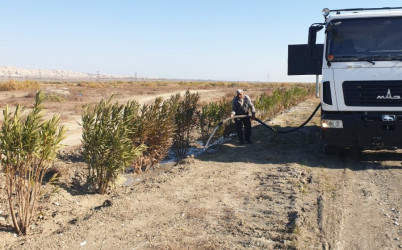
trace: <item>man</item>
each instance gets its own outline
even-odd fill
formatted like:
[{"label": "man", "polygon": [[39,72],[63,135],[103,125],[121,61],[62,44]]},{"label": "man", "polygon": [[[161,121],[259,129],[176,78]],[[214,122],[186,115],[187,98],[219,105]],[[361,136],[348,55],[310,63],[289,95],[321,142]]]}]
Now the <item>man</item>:
[{"label": "man", "polygon": [[[253,142],[250,140],[251,136],[251,121],[249,115],[250,108],[252,113],[251,119],[255,119],[255,108],[249,96],[245,95],[243,89],[236,89],[236,95],[232,101],[232,108],[231,117],[238,115],[247,115],[247,117],[241,118],[235,118],[235,124],[237,133],[240,144],[243,144],[245,138],[245,142],[250,144]],[[243,125],[245,132],[245,136],[243,136]]]}]

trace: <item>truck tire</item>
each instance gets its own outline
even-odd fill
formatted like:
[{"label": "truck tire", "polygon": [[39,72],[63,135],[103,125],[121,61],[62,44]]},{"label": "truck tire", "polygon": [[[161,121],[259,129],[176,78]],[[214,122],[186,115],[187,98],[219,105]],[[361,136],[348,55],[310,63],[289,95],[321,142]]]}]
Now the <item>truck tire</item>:
[{"label": "truck tire", "polygon": [[322,150],[323,148],[323,153],[327,155],[335,155],[337,150],[337,147],[335,145],[327,144],[323,144]]}]

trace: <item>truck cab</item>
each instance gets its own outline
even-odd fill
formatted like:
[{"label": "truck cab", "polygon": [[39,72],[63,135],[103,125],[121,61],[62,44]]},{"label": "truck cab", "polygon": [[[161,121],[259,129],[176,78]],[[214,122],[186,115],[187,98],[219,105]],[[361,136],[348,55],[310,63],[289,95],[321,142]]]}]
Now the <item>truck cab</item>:
[{"label": "truck cab", "polygon": [[314,24],[310,27],[308,43],[305,48],[307,57],[311,60],[313,51],[316,51],[316,33],[322,30],[325,34],[322,49],[319,53],[322,57],[321,66],[321,72],[315,70],[316,75],[322,74],[319,89],[321,104],[321,126],[320,130],[324,153],[334,153],[337,147],[355,147],[369,149],[376,149],[402,147],[402,22],[402,8],[379,8],[363,9],[323,10],[324,22]]}]

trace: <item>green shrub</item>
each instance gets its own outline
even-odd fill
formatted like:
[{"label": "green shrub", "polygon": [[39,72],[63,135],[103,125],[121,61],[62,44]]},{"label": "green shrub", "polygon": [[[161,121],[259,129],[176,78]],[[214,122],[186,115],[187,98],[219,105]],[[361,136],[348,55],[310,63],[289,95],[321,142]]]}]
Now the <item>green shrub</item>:
[{"label": "green shrub", "polygon": [[143,153],[141,157],[136,160],[135,165],[137,171],[147,171],[148,169],[156,164],[166,156],[172,143],[172,138],[174,130],[174,115],[177,108],[178,102],[180,95],[173,95],[170,99],[164,101],[162,98],[156,98],[152,104],[142,106],[138,119],[130,126],[138,128],[132,139],[135,145],[145,144],[147,148]]},{"label": "green shrub", "polygon": [[65,128],[59,125],[60,118],[57,116],[43,122],[43,105],[44,93],[39,91],[36,95],[36,101],[32,110],[25,117],[24,112],[25,108],[17,105],[15,112],[10,112],[8,106],[3,111],[4,119],[0,136],[0,146],[1,164],[6,176],[6,189],[13,225],[18,234],[28,235],[29,227],[36,210],[36,202],[41,190],[43,177],[54,159],[60,143],[64,138]]},{"label": "green shrub", "polygon": [[[232,109],[232,99],[228,98],[225,98],[220,101],[219,100],[219,105],[221,108],[221,120],[230,116]],[[218,130],[216,134],[218,136],[228,136],[234,132],[235,131],[234,124],[231,119],[230,122],[227,123]]]},{"label": "green shrub", "polygon": [[88,180],[94,190],[101,194],[105,193],[109,187],[113,186],[119,174],[131,163],[139,157],[144,149],[144,145],[133,145],[132,138],[136,132],[136,127],[131,125],[136,122],[139,106],[137,102],[129,102],[125,105],[121,105],[117,103],[111,104],[112,97],[107,101],[102,100],[92,109],[87,106],[82,117],[83,125],[83,155],[88,166]]},{"label": "green shrub", "polygon": [[[201,139],[204,145],[207,141],[213,130],[219,123],[230,115],[232,106],[232,102],[230,98],[225,98],[218,102],[212,102],[207,104],[203,106],[199,112],[197,113],[199,122],[198,124],[201,135]],[[230,132],[231,123],[225,124],[219,128],[219,130],[215,133],[214,138],[219,137],[223,135],[228,135]]]},{"label": "green shrub", "polygon": [[199,127],[201,135],[201,141],[203,142],[204,146],[213,130],[222,119],[221,116],[221,111],[220,107],[217,102],[212,102],[205,105],[204,105],[198,113],[197,112],[199,123]]},{"label": "green shrub", "polygon": [[175,119],[175,129],[173,139],[173,145],[172,145],[175,155],[185,155],[190,147],[191,134],[192,130],[196,125],[197,119],[196,112],[198,104],[199,98],[199,94],[197,93],[191,94],[188,89],[185,94],[183,99],[179,101],[174,115]]}]

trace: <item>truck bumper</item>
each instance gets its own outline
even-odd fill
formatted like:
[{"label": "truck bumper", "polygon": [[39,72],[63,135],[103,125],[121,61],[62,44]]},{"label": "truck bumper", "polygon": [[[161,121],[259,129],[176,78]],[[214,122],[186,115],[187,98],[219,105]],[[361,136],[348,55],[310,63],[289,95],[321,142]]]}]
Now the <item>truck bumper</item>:
[{"label": "truck bumper", "polygon": [[[356,113],[322,112],[321,119],[338,120],[342,120],[343,124],[343,128],[325,128],[321,127],[320,131],[322,142],[327,145],[331,145],[347,147],[363,147],[369,149],[394,148],[395,147],[402,148],[402,114],[380,113]],[[383,115],[392,115],[396,119],[393,121],[383,121]]]}]

